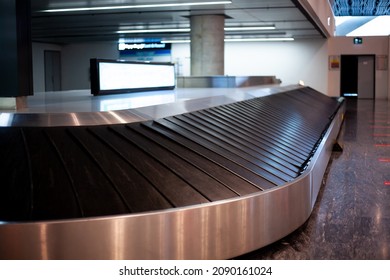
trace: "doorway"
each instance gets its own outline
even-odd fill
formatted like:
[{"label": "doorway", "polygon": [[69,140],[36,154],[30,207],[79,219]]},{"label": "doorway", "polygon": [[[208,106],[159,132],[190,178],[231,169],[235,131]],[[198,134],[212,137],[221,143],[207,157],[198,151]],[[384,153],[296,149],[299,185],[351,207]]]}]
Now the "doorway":
[{"label": "doorway", "polygon": [[62,90],[61,81],[61,55],[60,51],[45,50],[44,53],[44,58],[45,86],[45,91],[58,91]]},{"label": "doorway", "polygon": [[341,80],[340,87],[340,95],[346,97],[356,98],[363,99],[375,99],[375,55],[341,55],[341,69],[340,76]]}]

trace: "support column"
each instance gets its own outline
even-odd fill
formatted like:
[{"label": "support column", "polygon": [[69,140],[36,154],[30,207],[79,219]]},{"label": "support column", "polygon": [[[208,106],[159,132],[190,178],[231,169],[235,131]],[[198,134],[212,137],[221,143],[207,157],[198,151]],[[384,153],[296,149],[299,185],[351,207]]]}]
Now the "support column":
[{"label": "support column", "polygon": [[14,99],[15,107],[20,104],[25,104],[25,99],[27,95],[33,95],[32,78],[32,53],[31,30],[31,15],[30,0],[5,0],[0,2],[0,59],[1,63],[0,72],[1,81],[0,88],[0,104],[9,103],[10,99]]},{"label": "support column", "polygon": [[225,15],[197,15],[195,16],[191,16],[190,22],[191,26],[191,76],[203,76],[224,75],[224,25]]}]

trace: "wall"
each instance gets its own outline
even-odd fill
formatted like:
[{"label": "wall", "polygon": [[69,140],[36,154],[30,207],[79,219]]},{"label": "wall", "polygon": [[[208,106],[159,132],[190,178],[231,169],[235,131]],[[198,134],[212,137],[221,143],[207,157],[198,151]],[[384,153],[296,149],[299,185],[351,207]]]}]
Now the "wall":
[{"label": "wall", "polygon": [[[302,80],[308,85],[324,93],[327,93],[327,45],[325,39],[316,39],[312,40],[297,40],[293,42],[235,42],[225,44],[225,75],[235,76],[246,75],[263,75],[268,76],[273,75],[282,80],[283,85],[296,84]],[[190,49],[189,44],[176,44],[172,49],[172,56],[173,62],[177,63],[180,75],[190,76]]]},{"label": "wall", "polygon": [[[225,44],[225,75],[273,75],[282,80],[283,84],[297,84],[300,79],[308,85],[322,92],[327,93],[327,45],[325,39],[315,40],[297,40],[293,42],[274,42],[230,43]],[[63,90],[86,89],[90,88],[89,81],[89,59],[95,57],[100,58],[119,59],[116,42],[103,43],[94,43],[73,44],[61,46],[38,44],[34,44],[34,70],[35,92],[44,90],[43,50],[48,49],[60,49],[62,54],[62,84]],[[177,75],[190,76],[190,44],[173,44],[172,49],[172,62],[177,63]]]},{"label": "wall", "polygon": [[117,48],[117,42],[97,42],[93,43],[87,43],[71,44],[63,46],[62,51],[62,67],[63,75],[62,80],[63,90],[86,89],[90,89],[90,77],[89,70],[90,58],[119,59],[119,52]]},{"label": "wall", "polygon": [[62,47],[58,45],[49,44],[37,43],[33,43],[32,45],[33,61],[33,89],[34,93],[37,92],[41,92],[45,91],[45,79],[44,58],[44,51],[46,50],[50,50],[61,51]]},{"label": "wall", "polygon": [[329,1],[307,0],[298,0],[302,6],[310,16],[317,25],[328,38],[334,35],[335,31],[335,20],[333,12]]},{"label": "wall", "polygon": [[172,47],[171,51],[172,57],[172,62],[175,63],[176,67],[176,74],[179,76],[190,76],[191,74],[191,62],[190,55],[191,57],[190,48],[190,44],[188,43],[181,43],[177,44],[173,44]]},{"label": "wall", "polygon": [[[354,46],[352,37],[333,37],[328,40],[328,45],[329,55],[347,55],[351,54],[356,55],[383,55],[390,56],[389,49],[389,37],[363,37],[363,44]],[[376,90],[375,95],[376,99],[385,99],[390,98],[389,93],[389,70],[376,70],[375,72],[376,79],[375,80],[375,88]],[[340,70],[329,70],[329,74],[328,87],[330,96],[340,96]]]},{"label": "wall", "polygon": [[309,40],[296,40],[292,42],[287,42],[233,43],[226,44],[225,55],[225,75],[274,75],[282,81],[284,85],[297,84],[301,79],[307,85],[323,93],[327,93],[327,45],[325,39],[313,39]]},{"label": "wall", "polygon": [[89,72],[89,58],[96,58],[119,59],[119,53],[115,42],[103,43],[89,43],[79,44],[59,45],[51,44],[33,43],[33,68],[34,88],[34,92],[41,92],[45,91],[44,68],[44,50],[56,50],[61,52],[62,90],[89,89],[90,87]]}]

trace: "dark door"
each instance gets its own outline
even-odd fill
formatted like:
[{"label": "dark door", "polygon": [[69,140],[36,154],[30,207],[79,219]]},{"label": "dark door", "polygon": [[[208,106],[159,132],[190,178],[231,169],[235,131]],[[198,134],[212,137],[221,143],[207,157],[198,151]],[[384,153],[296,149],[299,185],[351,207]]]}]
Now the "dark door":
[{"label": "dark door", "polygon": [[60,51],[45,51],[44,53],[45,79],[45,91],[60,91],[61,89],[61,55]]},{"label": "dark door", "polygon": [[374,99],[375,95],[375,55],[341,55],[341,71],[340,76],[341,80],[340,85],[340,90],[341,96],[349,97],[353,97],[361,99]]},{"label": "dark door", "polygon": [[340,90],[341,96],[348,97],[357,97],[358,95],[358,57],[354,55],[342,55],[341,58],[341,71],[340,76],[341,74],[341,80],[340,84],[341,88]]}]

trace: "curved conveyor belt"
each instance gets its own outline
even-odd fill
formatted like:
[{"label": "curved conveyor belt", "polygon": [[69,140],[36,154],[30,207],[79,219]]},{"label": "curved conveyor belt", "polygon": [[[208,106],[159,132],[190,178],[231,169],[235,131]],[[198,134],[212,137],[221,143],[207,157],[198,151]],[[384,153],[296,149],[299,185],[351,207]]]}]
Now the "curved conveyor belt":
[{"label": "curved conveyor belt", "polygon": [[310,88],[299,89],[160,119],[135,123],[70,127],[0,127],[0,258],[45,259],[222,259],[234,257],[266,245],[292,232],[309,217],[330,155],[329,148],[335,140],[342,123],[343,104]]}]

